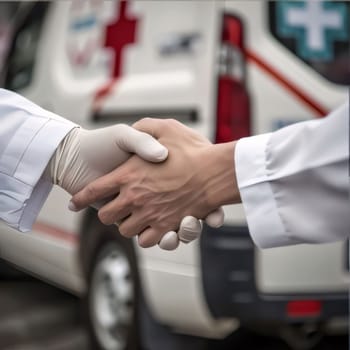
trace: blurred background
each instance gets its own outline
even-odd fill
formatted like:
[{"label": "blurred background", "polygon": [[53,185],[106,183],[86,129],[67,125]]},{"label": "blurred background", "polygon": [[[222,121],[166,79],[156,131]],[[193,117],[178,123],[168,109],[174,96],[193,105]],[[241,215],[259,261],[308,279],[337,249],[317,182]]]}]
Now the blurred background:
[{"label": "blurred background", "polygon": [[[70,119],[86,128],[96,128],[116,123],[131,123],[143,117],[176,118],[215,142],[224,142],[271,131],[296,122],[324,116],[348,98],[350,77],[350,2],[313,0],[293,1],[232,0],[200,1],[75,0],[46,2],[18,1],[0,1],[0,86],[23,95],[46,109]],[[92,208],[78,214],[66,210],[69,196],[55,187],[31,232],[22,234],[0,224],[0,349],[13,350],[45,349],[70,350],[247,349],[269,350],[348,349],[349,242],[258,250],[251,241],[242,206],[226,206],[224,227],[215,230],[205,226],[200,239],[173,252],[162,251],[158,248],[140,249],[134,241],[124,239],[114,226],[102,226]]]}]

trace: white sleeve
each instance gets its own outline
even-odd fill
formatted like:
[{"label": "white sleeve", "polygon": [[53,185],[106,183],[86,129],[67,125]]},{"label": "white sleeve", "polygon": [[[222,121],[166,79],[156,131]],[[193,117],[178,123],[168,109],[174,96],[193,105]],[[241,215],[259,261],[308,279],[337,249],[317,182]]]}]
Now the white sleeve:
[{"label": "white sleeve", "polygon": [[265,134],[242,139],[237,142],[235,153],[235,162],[237,181],[248,224],[250,233],[254,241],[259,247],[264,248],[302,243],[320,243],[341,240],[349,237],[349,199],[348,194],[349,178],[348,165],[349,149],[348,145],[349,129],[349,105],[345,104],[323,119],[298,123],[269,134]]},{"label": "white sleeve", "polygon": [[71,129],[75,127],[75,124],[41,108],[33,103],[15,93],[0,88],[0,219],[4,221],[9,225],[21,231],[29,231],[52,187],[51,183],[42,178],[42,174],[55,150],[61,141]]}]

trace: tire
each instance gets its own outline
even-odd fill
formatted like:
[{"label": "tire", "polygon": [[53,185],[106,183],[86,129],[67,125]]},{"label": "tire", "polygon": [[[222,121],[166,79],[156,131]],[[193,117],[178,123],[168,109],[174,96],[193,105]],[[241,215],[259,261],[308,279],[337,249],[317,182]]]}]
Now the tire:
[{"label": "tire", "polygon": [[[94,242],[94,250],[89,246],[91,261],[89,262],[88,277],[88,291],[83,305],[92,347],[95,350],[135,350],[139,349],[137,340],[138,328],[138,279],[135,255],[131,240],[124,239],[117,231],[115,226],[107,228],[100,224],[92,225],[95,229],[99,227],[95,232],[94,237],[99,237],[98,241],[92,240]],[[93,237],[85,237],[89,239]]]}]

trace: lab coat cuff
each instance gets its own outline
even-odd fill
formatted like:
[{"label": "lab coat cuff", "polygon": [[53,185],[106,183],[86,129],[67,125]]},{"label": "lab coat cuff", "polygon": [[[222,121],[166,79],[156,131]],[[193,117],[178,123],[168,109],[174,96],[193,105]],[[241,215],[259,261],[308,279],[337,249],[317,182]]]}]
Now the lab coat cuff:
[{"label": "lab coat cuff", "polygon": [[240,139],[237,143],[235,149],[235,167],[237,182],[247,221],[250,234],[255,244],[261,248],[268,248],[277,246],[288,245],[295,243],[287,234],[283,223],[279,215],[277,206],[273,191],[269,182],[270,176],[266,167],[266,152],[271,133]]},{"label": "lab coat cuff", "polygon": [[63,139],[73,128],[78,126],[73,123],[63,123],[59,120],[49,119],[38,131],[25,150],[13,176],[9,176],[5,174],[2,175],[12,189],[6,194],[7,200],[8,210],[2,213],[1,218],[7,222],[11,226],[23,232],[30,230],[38,215],[50,192],[52,185],[48,180],[43,178],[42,175],[47,165],[58,146]]},{"label": "lab coat cuff", "polygon": [[[31,194],[26,204],[23,209],[18,229],[21,231],[27,231],[31,229],[52,188],[52,183],[42,177],[42,175],[47,165],[58,146],[63,139],[73,128],[77,127],[76,124],[70,123],[63,123],[58,120],[50,119],[40,131],[28,148],[16,173],[16,177],[18,176],[22,178],[22,180],[25,175],[27,183],[34,183],[35,185]],[[37,170],[36,174],[32,174],[32,178],[28,178],[28,172],[23,173],[22,171],[30,164],[33,154],[38,156]]]},{"label": "lab coat cuff", "polygon": [[11,176],[0,172],[0,181],[4,186],[0,193],[0,219],[6,222],[10,226],[22,232],[29,231],[37,217],[41,208],[45,201],[52,187],[52,183],[42,178],[40,179],[35,187],[26,184]]}]

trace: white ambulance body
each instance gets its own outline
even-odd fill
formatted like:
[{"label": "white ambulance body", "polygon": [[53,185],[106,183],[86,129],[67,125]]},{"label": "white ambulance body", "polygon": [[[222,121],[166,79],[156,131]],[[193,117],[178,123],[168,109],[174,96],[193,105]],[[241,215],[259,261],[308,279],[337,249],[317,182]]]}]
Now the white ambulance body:
[{"label": "white ambulance body", "polygon": [[[20,93],[44,107],[87,128],[96,128],[116,123],[131,123],[145,116],[177,119],[196,130],[214,142],[222,142],[250,135],[268,132],[294,122],[321,117],[346,99],[349,74],[346,62],[347,28],[349,21],[349,3],[316,2],[280,3],[260,1],[101,1],[87,1],[39,3],[26,6],[26,14],[17,25],[4,76],[4,86]],[[215,230],[205,227],[201,239],[169,253],[158,248],[140,249],[134,242],[121,238],[115,227],[105,227],[99,223],[93,209],[77,214],[67,211],[68,196],[56,187],[50,195],[32,232],[28,234],[19,233],[0,224],[0,256],[28,272],[81,296],[88,295],[88,307],[94,336],[101,349],[109,349],[108,344],[114,344],[113,327],[104,326],[104,318],[117,320],[120,315],[130,315],[114,323],[133,327],[133,311],[137,305],[137,293],[141,291],[156,320],[179,332],[208,337],[224,337],[242,324],[323,325],[347,317],[347,292],[349,280],[346,244],[342,242],[320,245],[304,245],[260,251],[251,241],[241,205],[225,207],[226,220],[223,228]],[[313,10],[321,19],[316,27],[306,20]],[[107,307],[117,301],[120,308]]]}]

